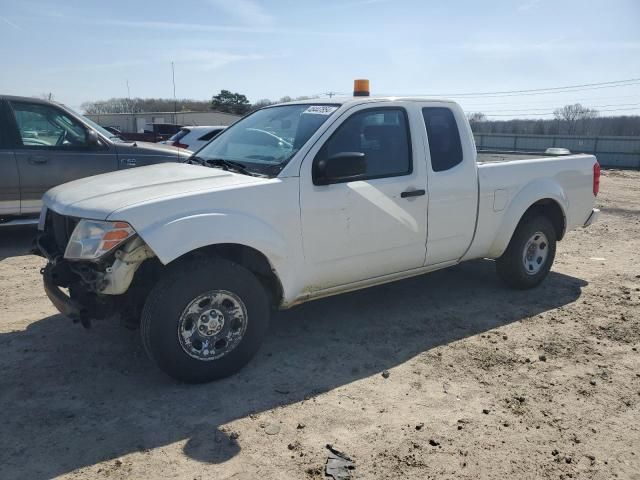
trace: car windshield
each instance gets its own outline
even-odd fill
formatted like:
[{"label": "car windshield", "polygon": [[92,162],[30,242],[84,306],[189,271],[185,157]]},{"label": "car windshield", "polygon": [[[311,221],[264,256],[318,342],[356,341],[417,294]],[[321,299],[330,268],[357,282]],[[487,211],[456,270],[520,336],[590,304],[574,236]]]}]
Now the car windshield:
[{"label": "car windshield", "polygon": [[325,105],[319,104],[296,104],[268,107],[257,111],[242,119],[222,132],[195,154],[198,160],[213,165],[220,165],[221,161],[234,162],[243,166],[249,171],[274,176],[278,174],[286,164],[329,117],[339,108],[338,104]]},{"label": "car windshield", "polygon": [[64,107],[72,112],[75,116],[80,118],[84,123],[89,125],[92,128],[99,132],[100,134],[114,142],[120,142],[124,141],[121,138],[105,129],[90,119],[72,109],[68,107]]}]

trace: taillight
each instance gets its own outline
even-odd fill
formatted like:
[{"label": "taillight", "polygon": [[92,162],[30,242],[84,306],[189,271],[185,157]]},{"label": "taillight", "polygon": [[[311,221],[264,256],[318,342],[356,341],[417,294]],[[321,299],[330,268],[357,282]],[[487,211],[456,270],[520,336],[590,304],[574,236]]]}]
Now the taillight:
[{"label": "taillight", "polygon": [[594,196],[597,196],[599,192],[600,180],[601,170],[600,166],[598,162],[596,162],[593,166],[593,192]]},{"label": "taillight", "polygon": [[178,142],[180,141],[175,141],[171,144],[174,146],[180,148],[185,148],[185,150],[188,146],[188,145]]}]

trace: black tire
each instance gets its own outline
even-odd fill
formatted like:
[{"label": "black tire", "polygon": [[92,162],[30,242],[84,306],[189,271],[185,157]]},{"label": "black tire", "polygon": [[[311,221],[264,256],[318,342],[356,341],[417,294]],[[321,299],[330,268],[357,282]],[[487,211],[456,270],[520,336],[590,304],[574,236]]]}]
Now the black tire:
[{"label": "black tire", "polygon": [[[233,374],[247,364],[259,348],[268,328],[270,307],[267,293],[258,279],[249,271],[239,264],[223,259],[200,258],[194,257],[169,268],[151,291],[144,306],[141,322],[141,334],[144,347],[147,353],[160,369],[173,378],[188,383],[201,383],[223,378]],[[192,357],[183,347],[178,332],[181,315],[190,304],[201,295],[214,290],[230,292],[241,300],[246,310],[246,327],[239,343],[221,358],[204,360]]]},{"label": "black tire", "polygon": [[[532,215],[523,218],[516,229],[506,250],[496,261],[496,270],[502,281],[510,287],[518,289],[527,289],[535,287],[543,281],[549,272],[554,261],[556,250],[556,232],[550,220],[541,215]],[[527,270],[523,257],[525,249],[529,241],[538,232],[543,233],[547,240],[545,248],[548,249],[545,259],[540,264],[539,269],[533,273]],[[529,266],[531,270],[538,268]]]}]

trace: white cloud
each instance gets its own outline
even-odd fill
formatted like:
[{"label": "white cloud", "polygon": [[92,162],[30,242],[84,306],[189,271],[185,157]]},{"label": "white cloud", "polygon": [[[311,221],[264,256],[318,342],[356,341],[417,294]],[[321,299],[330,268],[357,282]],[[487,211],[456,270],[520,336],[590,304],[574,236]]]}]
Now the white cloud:
[{"label": "white cloud", "polygon": [[274,24],[274,17],[266,12],[259,4],[252,0],[207,0],[210,4],[227,15],[240,21],[241,23],[249,25],[266,26]]},{"label": "white cloud", "polygon": [[531,10],[536,7],[541,3],[541,0],[529,0],[519,5],[518,8],[519,11],[527,11]]},{"label": "white cloud", "polygon": [[17,30],[23,30],[20,26],[8,20],[7,18],[3,17],[0,16],[0,20],[13,28]]},{"label": "white cloud", "polygon": [[44,71],[51,72],[86,71],[124,69],[135,70],[154,65],[164,64],[168,66],[173,61],[178,65],[190,65],[199,70],[209,71],[217,69],[232,63],[283,58],[285,55],[268,55],[256,53],[238,53],[216,50],[209,50],[195,47],[177,50],[170,50],[155,57],[149,57],[91,64],[59,65],[43,68]]},{"label": "white cloud", "polygon": [[461,45],[459,49],[473,53],[484,55],[516,55],[536,53],[565,52],[573,52],[577,53],[581,52],[604,51],[640,50],[640,42],[621,42],[593,41],[579,42],[571,41],[561,38],[556,38],[544,42],[530,43],[485,42],[468,43]]},{"label": "white cloud", "polygon": [[278,58],[283,56],[266,55],[255,53],[243,54],[214,50],[208,50],[199,48],[195,49],[184,49],[168,52],[167,57],[167,62],[171,58],[175,58],[177,63],[187,63],[196,65],[199,70],[213,70],[232,63],[247,61],[254,61]]},{"label": "white cloud", "polygon": [[157,21],[131,20],[101,19],[75,18],[65,20],[78,22],[89,23],[100,26],[108,26],[141,29],[172,30],[194,32],[215,32],[238,33],[285,35],[293,35],[335,37],[361,37],[364,35],[347,32],[318,31],[294,28],[269,27],[267,26],[221,25]]}]

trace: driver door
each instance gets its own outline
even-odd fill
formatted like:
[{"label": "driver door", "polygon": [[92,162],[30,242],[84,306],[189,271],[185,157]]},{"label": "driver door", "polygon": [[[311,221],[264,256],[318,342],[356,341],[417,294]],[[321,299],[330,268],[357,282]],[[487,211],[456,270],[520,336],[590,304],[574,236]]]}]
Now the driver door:
[{"label": "driver door", "polygon": [[[426,164],[420,152],[423,147],[418,132],[410,132],[410,115],[415,114],[403,102],[389,102],[382,106],[363,105],[350,110],[347,118],[326,133],[305,158],[300,175],[300,197],[304,252],[307,272],[307,290],[311,292],[423,267],[426,251],[428,199],[426,181]],[[355,181],[347,177],[342,180],[319,185],[314,180],[313,163],[316,158],[324,159],[345,152],[363,153],[366,160],[366,172]]]},{"label": "driver door", "polygon": [[51,188],[66,182],[93,175],[117,170],[118,166],[116,152],[112,145],[90,145],[87,128],[67,112],[56,106],[39,102],[11,101],[10,105],[15,127],[17,131],[18,144],[15,149],[15,156],[21,183],[21,214],[38,213],[41,208],[41,200],[44,193]]}]

